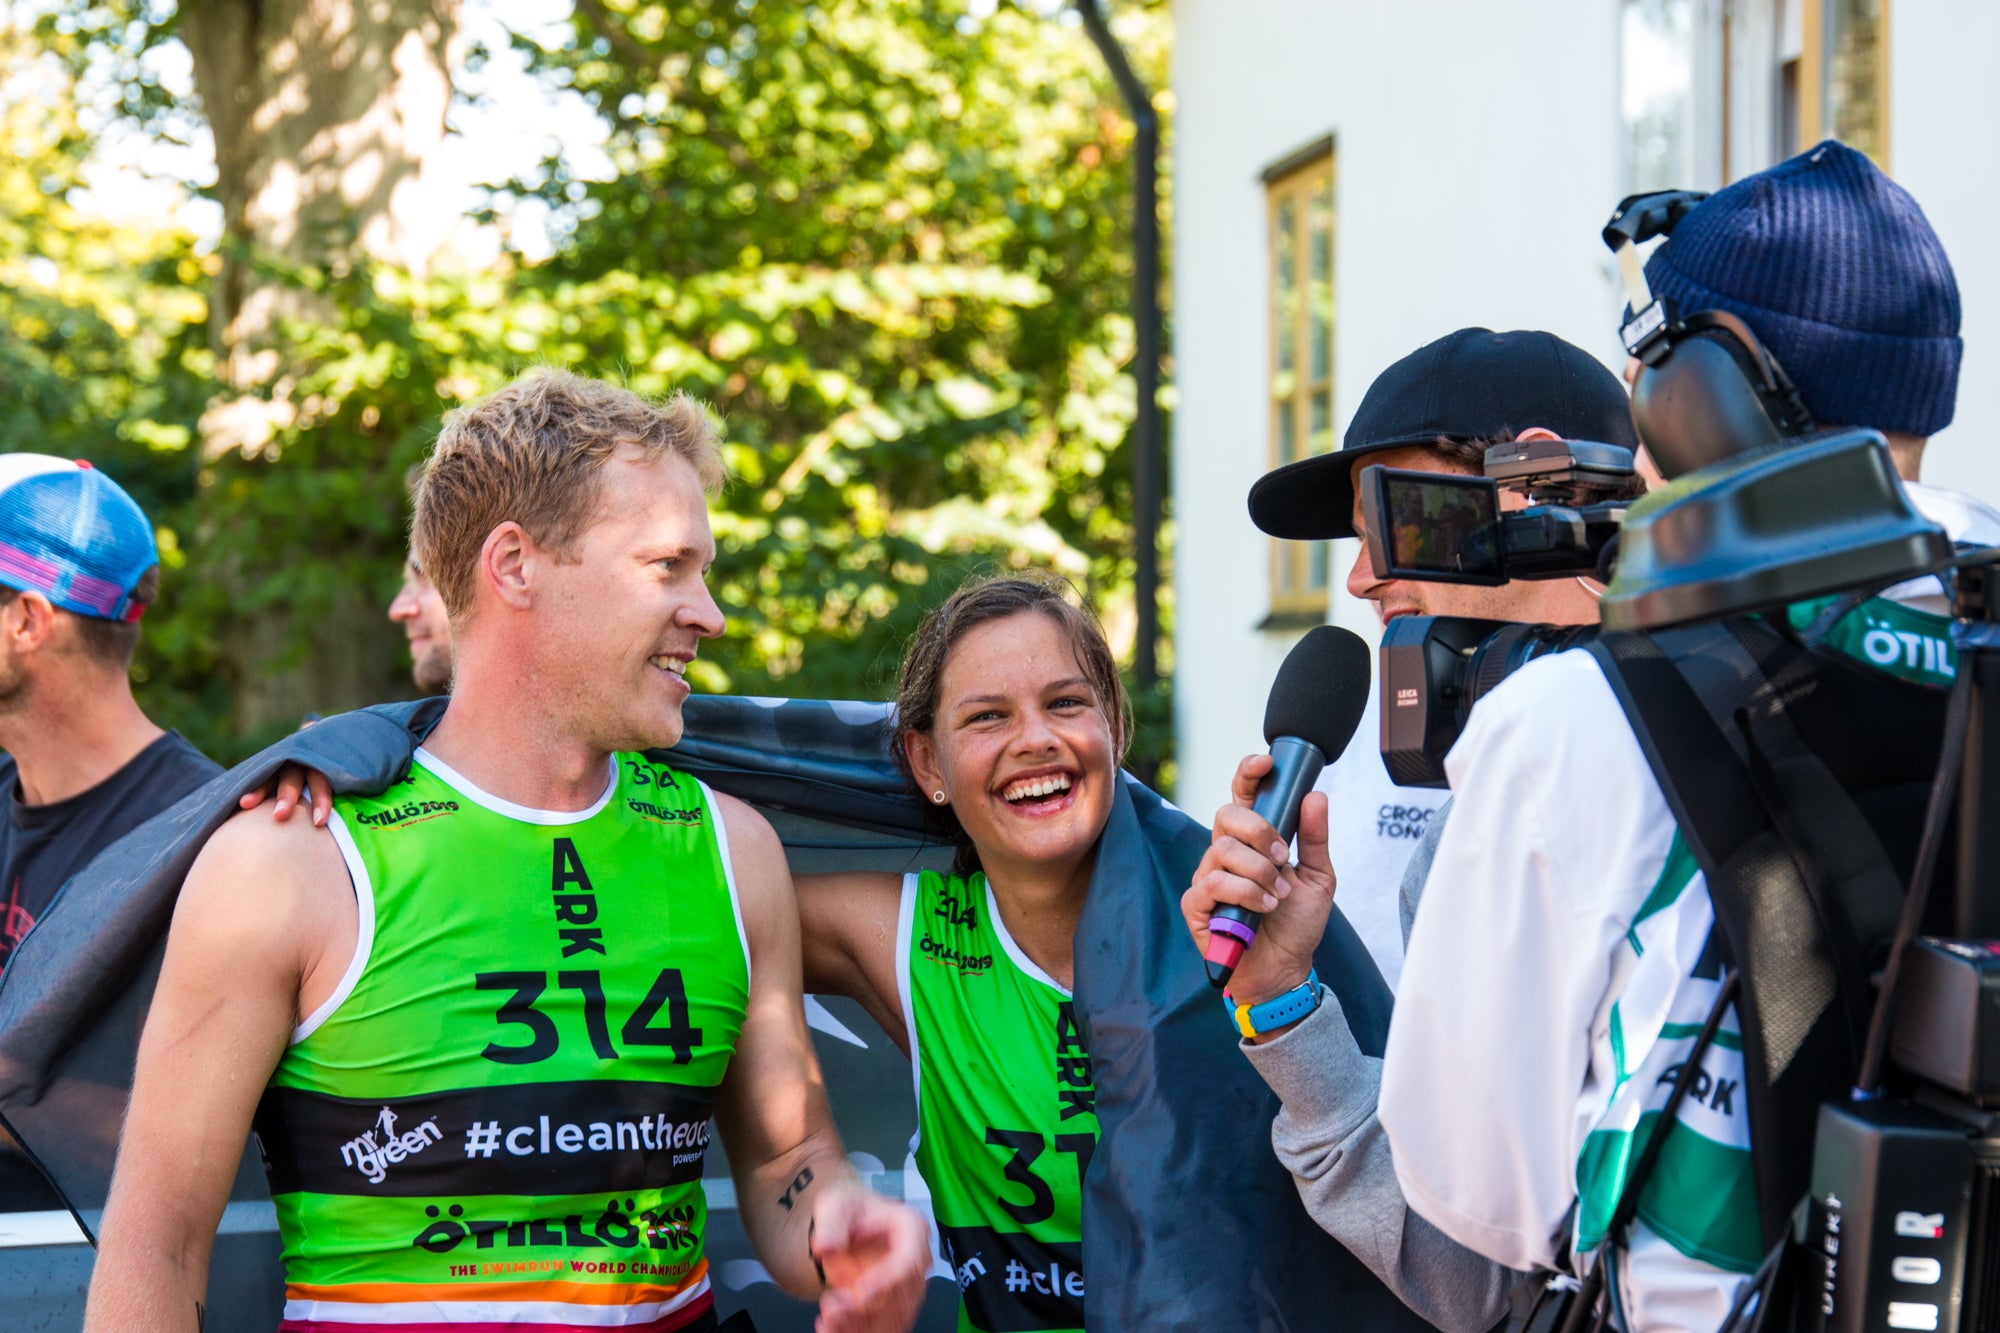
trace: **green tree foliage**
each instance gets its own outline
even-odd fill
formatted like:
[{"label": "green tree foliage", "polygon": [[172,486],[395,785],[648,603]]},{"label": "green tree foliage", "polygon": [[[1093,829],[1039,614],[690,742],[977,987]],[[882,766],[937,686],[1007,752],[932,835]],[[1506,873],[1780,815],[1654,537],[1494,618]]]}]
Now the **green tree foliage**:
[{"label": "green tree foliage", "polygon": [[[951,6],[878,0],[778,6],[719,0],[583,0],[575,41],[540,58],[610,116],[616,179],[582,189],[552,168],[543,192],[581,215],[562,254],[526,279],[579,316],[562,341],[565,361],[622,367],[645,390],[685,387],[709,400],[725,420],[738,485],[725,502],[718,590],[747,631],[724,645],[707,685],[802,690],[793,679],[810,659],[809,692],[871,692],[918,615],[973,568],[1042,564],[1072,576],[1120,627],[1131,624],[1129,464],[1121,448],[1131,419],[1129,287],[1130,127],[1094,49],[1078,29],[1008,6],[977,22]],[[1163,27],[1153,17],[1130,33],[1155,78],[1164,72]]]},{"label": "green tree foliage", "polygon": [[[746,0],[579,0],[572,39],[533,54],[545,76],[578,90],[609,122],[613,179],[580,181],[561,160],[518,189],[552,205],[560,241],[551,261],[423,280],[383,270],[288,275],[329,295],[338,319],[286,330],[286,352],[247,450],[203,451],[196,422],[213,387],[186,310],[145,365],[127,337],[102,339],[124,399],[90,405],[55,387],[46,401],[152,451],[134,467],[181,480],[156,492],[187,563],[156,623],[152,689],[190,711],[192,735],[224,754],[264,738],[217,735],[221,694],[247,687],[240,659],[221,649],[244,606],[211,603],[201,589],[245,588],[239,599],[289,607],[302,627],[345,595],[387,600],[402,553],[403,471],[423,454],[441,413],[537,362],[570,366],[656,395],[683,388],[708,402],[723,423],[735,481],[717,508],[717,590],[732,630],[695,668],[704,690],[879,698],[914,620],[969,572],[1035,565],[1070,575],[1101,608],[1121,651],[1129,649],[1131,610],[1129,124],[1097,54],[1073,23],[1006,5],[977,18],[958,5],[866,0],[779,5]],[[1120,33],[1152,86],[1165,82],[1165,8],[1121,5]],[[185,239],[155,238],[156,266],[126,279],[188,293]],[[1141,744],[1167,748],[1164,700],[1142,701]],[[395,662],[387,625],[381,643],[356,646]],[[27,350],[0,346],[0,375]],[[16,292],[0,308],[19,332]]]},{"label": "green tree foliage", "polygon": [[[24,450],[87,458],[121,480],[159,524],[165,576],[178,585],[185,556],[173,523],[191,510],[200,479],[193,427],[211,391],[203,332],[207,309],[202,292],[216,266],[213,257],[197,255],[193,236],[172,226],[113,225],[74,204],[95,139],[82,124],[73,70],[42,42],[13,27],[0,29],[0,451]],[[199,680],[214,664],[207,638],[185,619],[169,616],[150,624],[136,674],[180,724],[204,733],[219,714],[176,683]]]}]

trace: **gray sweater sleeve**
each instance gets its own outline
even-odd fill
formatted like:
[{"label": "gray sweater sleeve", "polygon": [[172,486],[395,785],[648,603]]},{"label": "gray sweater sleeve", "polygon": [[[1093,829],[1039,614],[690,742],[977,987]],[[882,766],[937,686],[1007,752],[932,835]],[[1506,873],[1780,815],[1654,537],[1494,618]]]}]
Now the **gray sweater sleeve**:
[{"label": "gray sweater sleeve", "polygon": [[1241,1049],[1283,1103],[1272,1129],[1272,1143],[1280,1161],[1292,1175],[1304,1206],[1319,1225],[1366,1265],[1416,1313],[1447,1333],[1487,1333],[1507,1314],[1509,1294],[1519,1275],[1457,1244],[1408,1208],[1396,1178],[1388,1141],[1375,1113],[1383,1063],[1360,1052],[1336,998],[1328,991],[1319,1010],[1276,1039]]}]

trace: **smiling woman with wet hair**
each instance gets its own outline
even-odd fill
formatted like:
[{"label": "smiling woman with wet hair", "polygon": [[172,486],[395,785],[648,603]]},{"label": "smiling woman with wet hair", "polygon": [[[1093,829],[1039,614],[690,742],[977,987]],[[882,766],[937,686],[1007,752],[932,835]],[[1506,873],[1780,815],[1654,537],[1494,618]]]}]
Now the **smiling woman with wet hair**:
[{"label": "smiling woman with wet hair", "polygon": [[915,1157],[930,1192],[943,1246],[963,1291],[962,1329],[1082,1329],[1081,1180],[1098,1135],[1090,1063],[1072,998],[1074,937],[1130,733],[1130,707],[1102,629],[1065,582],[1006,576],[963,587],[927,617],[903,657],[894,746],[897,761],[925,796],[937,834],[957,847],[952,873],[864,873],[798,877],[807,987],[860,1002],[913,1060],[919,1120]]},{"label": "smiling woman with wet hair", "polygon": [[[967,634],[981,626],[1033,612],[1046,618],[1071,647],[1077,669],[1104,709],[1114,737],[1113,768],[1122,760],[1130,739],[1131,709],[1116,663],[1095,616],[1066,598],[1074,589],[1059,580],[1014,576],[969,583],[927,617],[906,650],[899,678],[896,729],[892,749],[897,764],[922,789],[926,780],[916,769],[912,746],[916,737],[935,760],[930,743],[944,699],[944,676],[947,659]],[[977,849],[949,800],[936,801],[937,786],[927,787],[934,829],[958,848],[955,872],[966,875],[979,868]]]},{"label": "smiling woman with wet hair", "polygon": [[[933,834],[956,849],[950,873],[797,875],[806,991],[855,999],[911,1058],[917,1105],[916,1165],[930,1194],[941,1248],[961,1291],[960,1330],[1080,1330],[1086,1325],[1101,1333],[1173,1328],[1299,1328],[1328,1323],[1388,1333],[1425,1326],[1401,1298],[1439,1279],[1429,1246],[1387,1240],[1368,1255],[1351,1254],[1314,1223],[1269,1147],[1277,1101],[1235,1049],[1238,1038],[1198,962],[1179,945],[1179,899],[1209,844],[1209,832],[1118,770],[1132,733],[1131,708],[1101,626],[1066,582],[1014,575],[968,583],[929,614],[903,655],[891,749],[929,810]],[[1377,1054],[1387,1027],[1388,993],[1361,943],[1336,909],[1314,954],[1357,1044]]]}]

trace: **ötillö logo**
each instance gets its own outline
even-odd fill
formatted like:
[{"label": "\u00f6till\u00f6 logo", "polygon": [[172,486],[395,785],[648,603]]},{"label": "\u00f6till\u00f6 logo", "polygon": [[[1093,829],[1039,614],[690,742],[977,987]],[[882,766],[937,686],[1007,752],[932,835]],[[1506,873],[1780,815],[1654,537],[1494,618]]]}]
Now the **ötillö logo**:
[{"label": "\u00f6till\u00f6 logo", "polygon": [[409,802],[377,811],[360,813],[357,818],[363,825],[379,828],[398,828],[416,822],[455,813],[459,810],[459,803],[451,800]]}]

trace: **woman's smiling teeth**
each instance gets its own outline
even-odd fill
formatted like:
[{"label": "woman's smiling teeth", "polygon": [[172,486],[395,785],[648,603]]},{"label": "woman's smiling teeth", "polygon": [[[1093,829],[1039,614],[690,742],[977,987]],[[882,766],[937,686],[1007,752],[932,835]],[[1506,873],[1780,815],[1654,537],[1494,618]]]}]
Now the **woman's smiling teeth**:
[{"label": "woman's smiling teeth", "polygon": [[1072,781],[1066,774],[1051,774],[1014,783],[1003,790],[1003,799],[1011,803],[1041,798],[1071,789]]}]

